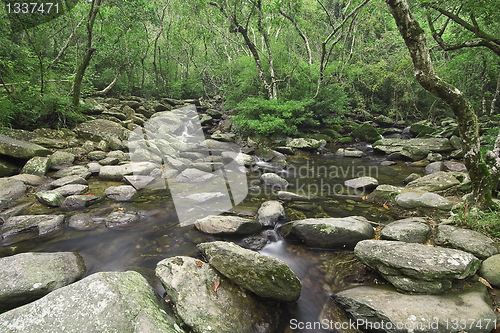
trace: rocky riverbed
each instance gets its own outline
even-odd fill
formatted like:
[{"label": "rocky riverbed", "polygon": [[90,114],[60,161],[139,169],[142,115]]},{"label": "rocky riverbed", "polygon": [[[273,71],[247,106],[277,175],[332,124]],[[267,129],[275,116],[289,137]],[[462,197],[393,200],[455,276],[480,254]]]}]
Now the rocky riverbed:
[{"label": "rocky riverbed", "polygon": [[0,137],[0,208],[1,273],[0,278],[0,326],[4,332],[146,332],[319,332],[331,330],[342,332],[376,331],[395,332],[489,332],[497,325],[497,294],[500,287],[498,244],[480,233],[450,225],[450,209],[461,207],[469,182],[465,167],[460,161],[460,148],[451,121],[438,129],[422,122],[409,129],[413,134],[438,132],[435,137],[404,139],[381,139],[378,133],[397,125],[384,119],[363,124],[363,130],[350,134],[375,143],[338,147],[327,137],[291,138],[275,143],[275,149],[261,148],[252,139],[242,140],[233,133],[231,117],[199,100],[106,99],[88,100],[93,106],[87,120],[72,130],[6,130]]}]

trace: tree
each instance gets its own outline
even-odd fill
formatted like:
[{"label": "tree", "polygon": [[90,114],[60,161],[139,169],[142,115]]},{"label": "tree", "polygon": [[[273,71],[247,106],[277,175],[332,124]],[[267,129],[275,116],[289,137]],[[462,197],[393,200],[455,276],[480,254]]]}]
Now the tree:
[{"label": "tree", "polygon": [[72,104],[76,107],[79,103],[80,94],[81,90],[81,85],[83,77],[92,57],[92,54],[95,52],[96,48],[92,47],[92,35],[94,23],[100,7],[103,0],[92,0],[91,8],[88,16],[87,23],[87,39],[86,50],[82,60],[78,67],[74,82],[72,96]]},{"label": "tree", "polygon": [[494,150],[487,153],[484,160],[480,152],[480,143],[477,117],[471,105],[462,92],[439,77],[434,70],[426,40],[424,31],[413,17],[406,0],[385,0],[396,22],[399,31],[410,53],[414,67],[414,74],[418,82],[427,90],[445,102],[451,109],[456,116],[463,149],[465,153],[464,160],[470,176],[473,192],[469,199],[469,203],[483,209],[492,207],[499,208],[492,200],[492,190],[498,183],[500,176],[500,132],[496,141]]}]

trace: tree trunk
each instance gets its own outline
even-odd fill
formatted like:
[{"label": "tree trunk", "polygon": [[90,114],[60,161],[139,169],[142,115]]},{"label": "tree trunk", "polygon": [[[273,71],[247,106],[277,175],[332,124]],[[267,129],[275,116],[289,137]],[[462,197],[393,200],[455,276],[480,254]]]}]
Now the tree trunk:
[{"label": "tree trunk", "polygon": [[493,115],[494,113],[495,105],[498,98],[500,94],[500,69],[499,71],[496,88],[494,96],[491,103],[490,111],[490,115]]},{"label": "tree trunk", "polygon": [[107,94],[110,91],[117,81],[118,78],[121,71],[121,70],[119,67],[116,72],[116,74],[112,82],[106,87],[103,90],[94,92],[93,95],[98,96],[103,96]]},{"label": "tree trunk", "polygon": [[92,3],[87,23],[87,46],[86,51],[84,57],[77,70],[74,83],[72,97],[72,102],[73,106],[78,107],[79,103],[81,89],[81,85],[86,69],[90,62],[92,55],[96,49],[92,47],[92,33],[95,20],[100,6],[103,0],[92,0]]},{"label": "tree trunk", "polygon": [[461,91],[438,77],[433,68],[428,47],[426,43],[425,34],[417,22],[412,16],[406,0],[385,0],[394,18],[411,56],[414,66],[414,73],[417,80],[424,88],[445,102],[453,111],[457,119],[459,131],[461,137],[463,149],[465,153],[464,160],[470,176],[473,191],[469,203],[482,209],[495,206],[492,200],[492,188],[498,184],[498,173],[491,173],[488,166],[481,156],[477,117],[472,107]]}]

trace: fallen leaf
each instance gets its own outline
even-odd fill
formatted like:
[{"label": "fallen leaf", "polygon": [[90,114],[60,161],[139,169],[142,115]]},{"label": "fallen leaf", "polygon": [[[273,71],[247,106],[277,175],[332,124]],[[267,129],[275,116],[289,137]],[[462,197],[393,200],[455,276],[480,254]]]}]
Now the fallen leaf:
[{"label": "fallen leaf", "polygon": [[367,196],[363,196],[362,199],[362,200],[366,200],[367,198]]},{"label": "fallen leaf", "polygon": [[486,279],[485,279],[481,277],[479,277],[479,282],[483,283],[485,285],[491,289],[493,289],[493,288]]},{"label": "fallen leaf", "polygon": [[430,243],[426,243],[426,245],[430,246],[434,246]]},{"label": "fallen leaf", "polygon": [[217,290],[220,284],[220,280],[218,280],[215,284],[214,288],[214,292],[217,292]]},{"label": "fallen leaf", "polygon": [[383,204],[383,207],[388,210],[391,209],[385,204]]},{"label": "fallen leaf", "polygon": [[202,262],[198,260],[196,263],[196,264],[198,267],[202,267],[203,266],[203,262]]},{"label": "fallen leaf", "polygon": [[87,195],[90,196],[94,196],[96,195],[90,194]]}]

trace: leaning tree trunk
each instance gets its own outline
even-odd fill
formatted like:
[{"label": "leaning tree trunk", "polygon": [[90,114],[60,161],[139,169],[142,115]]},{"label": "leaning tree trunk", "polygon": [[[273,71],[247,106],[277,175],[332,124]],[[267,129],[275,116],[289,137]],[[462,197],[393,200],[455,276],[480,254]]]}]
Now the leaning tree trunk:
[{"label": "leaning tree trunk", "polygon": [[[434,71],[424,33],[418,23],[412,16],[406,0],[385,0],[388,6],[409,51],[414,65],[414,74],[418,82],[427,90],[445,102],[452,110],[456,116],[462,143],[462,148],[465,154],[464,159],[471,181],[473,192],[468,202],[482,209],[494,206],[492,199],[492,188],[497,185],[499,177],[498,168],[490,170],[487,163],[483,159],[480,152],[480,144],[477,117],[471,105],[463,93],[440,78]],[[489,162],[498,163],[498,157],[493,162],[490,157]]]},{"label": "leaning tree trunk", "polygon": [[92,32],[95,20],[100,6],[103,0],[92,0],[92,4],[87,23],[87,48],[84,57],[77,70],[73,87],[72,99],[72,103],[75,107],[79,105],[80,94],[81,90],[81,84],[86,70],[90,62],[92,55],[96,49],[92,47]]}]

